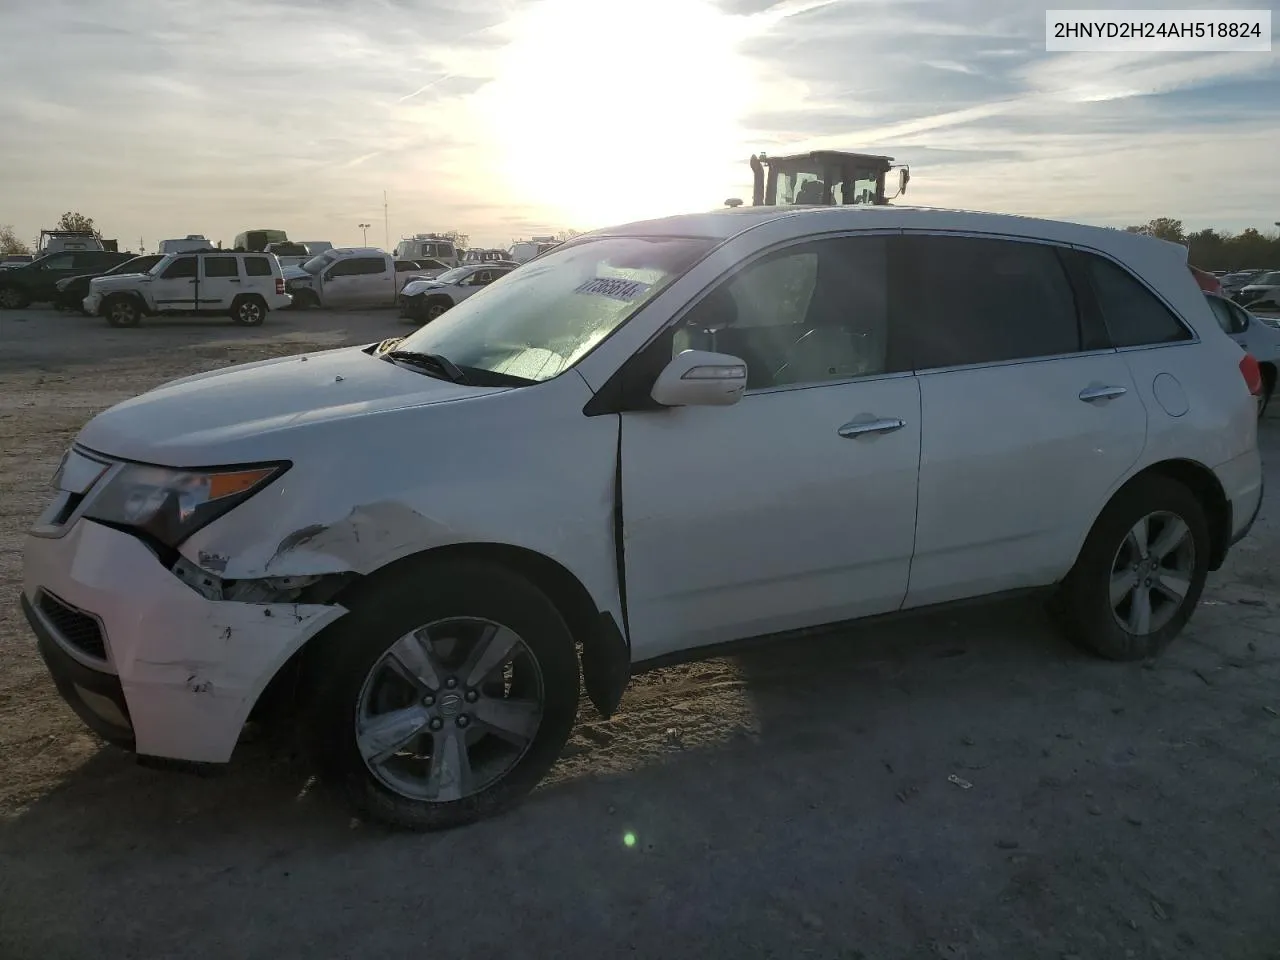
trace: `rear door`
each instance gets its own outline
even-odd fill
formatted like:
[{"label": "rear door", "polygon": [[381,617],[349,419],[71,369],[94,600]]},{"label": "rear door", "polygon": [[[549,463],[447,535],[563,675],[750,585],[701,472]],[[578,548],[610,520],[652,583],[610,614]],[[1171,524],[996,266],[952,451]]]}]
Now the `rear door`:
[{"label": "rear door", "polygon": [[1125,360],[1112,348],[1100,323],[1076,307],[1076,292],[1065,266],[1071,252],[1031,241],[959,235],[909,233],[903,236],[905,272],[898,292],[910,333],[912,362],[920,384],[922,429],[917,532],[906,608],[1054,582],[1066,574],[1086,533],[1113,490],[1139,458],[1145,443],[1147,415]]},{"label": "rear door", "polygon": [[394,261],[384,256],[355,258],[353,262],[355,271],[355,299],[351,306],[370,307],[389,306],[393,304],[398,290],[395,279],[396,275],[392,268]]},{"label": "rear door", "polygon": [[240,275],[239,258],[233,254],[225,255],[207,255],[200,258],[200,271],[197,309],[211,312],[229,310],[233,300],[241,292],[243,281]]},{"label": "rear door", "polygon": [[198,257],[191,255],[178,257],[165,268],[163,272],[150,283],[149,292],[157,310],[161,312],[190,311],[196,309],[198,274]]}]

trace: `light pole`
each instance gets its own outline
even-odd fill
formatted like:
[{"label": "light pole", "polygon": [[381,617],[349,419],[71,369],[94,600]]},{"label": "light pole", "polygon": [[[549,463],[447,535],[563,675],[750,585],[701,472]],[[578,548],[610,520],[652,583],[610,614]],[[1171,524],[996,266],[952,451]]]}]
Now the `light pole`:
[{"label": "light pole", "polygon": [[357,225],[362,231],[362,245],[367,247],[367,229],[372,225],[368,223],[361,223]]}]

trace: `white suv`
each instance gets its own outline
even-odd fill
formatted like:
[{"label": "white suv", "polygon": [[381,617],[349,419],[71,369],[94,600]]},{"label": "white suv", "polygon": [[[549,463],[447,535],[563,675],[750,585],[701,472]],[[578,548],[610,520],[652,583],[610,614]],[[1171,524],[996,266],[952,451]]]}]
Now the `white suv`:
[{"label": "white suv", "polygon": [[983,214],[890,207],[742,208],[618,227],[579,237],[473,296],[403,340],[258,362],[177,380],[100,414],[85,427],[54,477],[55,497],[26,540],[22,604],[58,688],[91,727],[144,756],[219,763],[229,760],[246,719],[283,691],[300,691],[305,733],[366,814],[402,827],[443,828],[493,813],[530,790],[555,762],[575,720],[580,682],[603,715],[615,711],[633,669],[661,658],[695,657],[726,641],[763,635],[785,638],[822,625],[1013,591],[1043,590],[1076,641],[1112,660],[1148,658],[1173,640],[1193,613],[1207,576],[1254,523],[1263,490],[1254,411],[1257,364],[1220,330],[1178,246],[1120,231]]},{"label": "white suv", "polygon": [[288,308],[293,300],[285,291],[285,283],[279,262],[271,254],[224,251],[197,252],[168,255],[145,274],[106,276],[92,280],[82,306],[88,314],[104,316],[113,327],[136,327],[143,316],[162,314],[170,315],[227,314],[240,325],[253,326],[263,324],[268,311]]}]

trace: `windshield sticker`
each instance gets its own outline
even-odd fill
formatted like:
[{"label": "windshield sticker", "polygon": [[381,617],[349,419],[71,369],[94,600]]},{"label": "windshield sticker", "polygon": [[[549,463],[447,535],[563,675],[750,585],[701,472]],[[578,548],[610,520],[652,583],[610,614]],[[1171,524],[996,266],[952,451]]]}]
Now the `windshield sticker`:
[{"label": "windshield sticker", "polygon": [[649,284],[638,281],[614,278],[595,278],[580,285],[574,292],[581,294],[601,296],[625,302],[638,299],[650,288]]}]

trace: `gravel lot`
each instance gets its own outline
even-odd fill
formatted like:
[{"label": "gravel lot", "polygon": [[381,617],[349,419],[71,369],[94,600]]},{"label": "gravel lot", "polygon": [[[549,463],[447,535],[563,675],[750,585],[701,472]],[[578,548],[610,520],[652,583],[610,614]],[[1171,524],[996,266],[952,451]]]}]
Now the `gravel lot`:
[{"label": "gravel lot", "polygon": [[0,313],[0,839],[0,957],[405,957],[416,951],[450,957],[951,958],[1280,958],[1280,620],[1276,620],[1280,419],[1262,427],[1270,494],[1254,533],[1211,580],[1192,628],[1155,664],[1112,665],[1079,655],[1050,630],[1036,606],[1014,603],[884,624],[646,675],[634,683],[617,718],[604,723],[589,708],[552,780],[509,816],[441,836],[396,835],[350,820],[344,804],[279,749],[248,742],[222,777],[203,778],[146,770],[92,738],[54,693],[17,607],[23,532],[41,508],[56,460],[91,414],[168,379],[236,362],[372,340],[407,330],[389,314],[282,313],[255,331],[216,321],[172,321],[119,332],[87,318],[30,310]]}]

